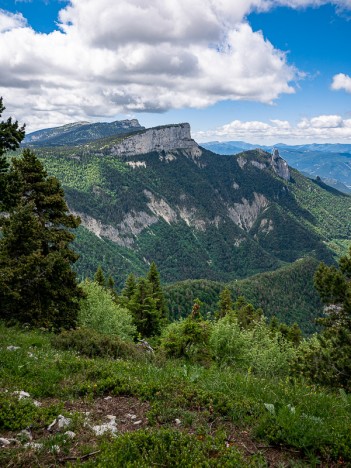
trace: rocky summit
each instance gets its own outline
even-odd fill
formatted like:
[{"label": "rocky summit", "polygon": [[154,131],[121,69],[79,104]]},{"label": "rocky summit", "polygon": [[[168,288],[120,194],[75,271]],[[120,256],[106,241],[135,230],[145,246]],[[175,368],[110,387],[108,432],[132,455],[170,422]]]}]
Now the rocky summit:
[{"label": "rocky summit", "polygon": [[148,153],[156,151],[159,152],[166,151],[183,150],[189,155],[196,157],[201,156],[202,152],[197,143],[191,138],[190,125],[187,123],[180,123],[182,124],[164,126],[148,129],[138,134],[129,136],[123,139],[111,148],[111,153],[120,156],[130,156]]}]

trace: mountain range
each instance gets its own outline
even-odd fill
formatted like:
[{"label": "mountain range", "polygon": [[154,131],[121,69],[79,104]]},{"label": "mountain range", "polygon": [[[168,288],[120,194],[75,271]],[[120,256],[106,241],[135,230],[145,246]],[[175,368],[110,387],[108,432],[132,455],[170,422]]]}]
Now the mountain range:
[{"label": "mountain range", "polygon": [[[314,144],[298,145],[292,146],[279,143],[272,146],[278,148],[282,157],[293,167],[304,173],[306,176],[314,178],[318,177],[327,184],[345,193],[351,194],[351,144]],[[272,151],[272,147],[261,145],[254,145],[241,141],[235,141],[221,142],[216,141],[212,142],[202,143],[203,147],[216,153],[224,155],[233,154],[237,154],[245,150],[254,149],[258,147],[266,151]]]},{"label": "mountain range", "polygon": [[[320,304],[312,285],[313,270],[320,260],[331,264],[340,253],[344,253],[351,235],[351,198],[327,185],[320,179],[312,180],[289,166],[276,149],[273,153],[260,148],[246,148],[238,154],[219,155],[199,145],[192,139],[189,124],[184,123],[148,129],[133,127],[133,131],[96,138],[101,129],[112,128],[97,124],[79,124],[41,131],[33,145],[33,133],[26,137],[50,174],[59,178],[63,185],[70,210],[80,216],[82,223],[76,234],[75,249],[81,254],[76,268],[80,277],[92,276],[99,265],[115,278],[118,287],[122,286],[128,274],[132,272],[138,276],[146,273],[152,260],[156,262],[164,282],[171,283],[188,280],[215,281],[214,291],[218,291],[219,282],[230,284],[235,296],[243,289],[256,305],[263,305],[272,311],[279,304],[288,316],[286,298],[291,296],[280,284],[280,278],[289,276],[289,290],[304,296],[295,299],[291,305],[290,322],[298,315],[308,331],[307,317],[320,313]],[[265,294],[256,295],[248,284],[259,284],[257,279],[237,288],[236,281],[270,271],[278,274],[261,281],[268,286]],[[182,294],[188,298],[172,315],[183,315],[191,306],[192,295]],[[211,311],[216,305],[216,292],[210,302]],[[84,136],[86,140],[81,144],[71,144]],[[184,290],[181,282],[175,289],[179,292]],[[301,261],[307,261],[308,268],[301,267]],[[174,296],[170,293],[170,304],[174,304]],[[309,284],[308,292],[300,284]]]},{"label": "mountain range", "polygon": [[68,146],[82,144],[106,137],[112,136],[123,135],[139,131],[144,129],[136,119],[111,122],[94,123],[84,122],[77,122],[58,127],[44,129],[28,134],[23,141],[23,146]]},{"label": "mountain range", "polygon": [[131,271],[142,272],[153,259],[157,262],[166,281],[202,278],[226,281],[277,268],[312,253],[319,258],[332,261],[334,247],[350,237],[350,198],[330,188],[321,181],[312,181],[289,167],[276,151],[275,156],[261,149],[252,149],[233,156],[218,155],[199,146],[191,137],[189,124],[179,124],[140,130],[132,134],[111,136],[92,140],[81,145],[49,146],[37,146],[36,151],[51,174],[55,175],[62,181],[71,210],[80,216],[85,230],[83,237],[93,237],[93,244],[99,244],[93,260],[82,249],[81,272],[90,274],[97,264],[104,263],[104,252],[108,251],[108,267],[118,277],[122,277],[127,262]]}]

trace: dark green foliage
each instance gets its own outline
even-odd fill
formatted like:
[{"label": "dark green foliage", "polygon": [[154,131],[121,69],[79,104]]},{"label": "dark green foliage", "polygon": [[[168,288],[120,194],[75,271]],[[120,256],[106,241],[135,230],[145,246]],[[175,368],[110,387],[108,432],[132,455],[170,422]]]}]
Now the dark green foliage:
[{"label": "dark green foliage", "polygon": [[161,348],[165,351],[167,356],[178,358],[185,358],[193,362],[200,362],[204,364],[210,362],[209,341],[211,330],[211,326],[210,322],[203,320],[200,311],[200,302],[195,300],[191,313],[187,318],[178,322],[174,322],[165,329],[161,338]]},{"label": "dark green foliage", "polygon": [[97,332],[91,329],[83,328],[73,330],[65,331],[58,335],[52,337],[51,341],[53,346],[62,350],[73,350],[84,356],[91,358],[98,357],[119,359],[117,358],[132,358],[141,354],[136,346],[122,340],[117,336],[111,336]]},{"label": "dark green foliage", "polygon": [[127,278],[124,289],[122,291],[121,295],[122,297],[127,299],[127,301],[131,300],[131,299],[134,294],[136,290],[136,280],[134,274],[131,273]]},{"label": "dark green foliage", "polygon": [[209,437],[203,437],[199,438],[194,435],[185,434],[179,431],[168,429],[141,431],[121,435],[113,442],[105,443],[96,461],[89,461],[82,466],[93,467],[97,466],[133,467],[148,468],[152,466],[175,467],[183,468],[188,467],[237,467],[246,467],[256,465],[243,459],[239,451],[233,448],[226,448],[224,439],[220,440]]},{"label": "dark green foliage", "polygon": [[160,275],[157,269],[155,262],[152,262],[148,273],[146,277],[150,284],[151,284],[151,288],[153,297],[156,301],[156,307],[159,313],[160,318],[164,321],[168,318],[168,310],[165,299],[160,280]]},{"label": "dark green foliage", "polygon": [[128,307],[132,314],[138,332],[144,337],[149,337],[157,335],[160,333],[161,325],[161,317],[160,312],[157,308],[157,300],[154,298],[153,293],[152,286],[148,280],[144,278],[140,278],[136,285],[135,290],[128,303]]},{"label": "dark green foliage", "polygon": [[74,238],[70,229],[78,227],[79,219],[69,214],[62,189],[57,179],[48,176],[41,163],[31,151],[25,150],[21,158],[13,159],[10,171],[11,181],[10,185],[14,203],[8,207],[10,216],[2,219],[3,235],[0,241],[0,317],[7,320],[13,320],[56,329],[73,327],[76,322],[78,307],[78,299],[83,295],[76,281],[76,276],[70,267],[77,259],[77,255],[68,247]]},{"label": "dark green foliage", "polygon": [[274,334],[279,333],[285,340],[292,342],[295,346],[299,345],[302,339],[302,332],[300,328],[296,322],[290,326],[284,323],[279,322],[279,321],[274,315],[270,321],[269,326]]},{"label": "dark green foliage", "polygon": [[100,264],[96,272],[95,273],[94,277],[94,281],[100,285],[100,286],[105,287],[106,285],[106,280],[103,271],[101,267],[101,265]]},{"label": "dark green foliage", "polygon": [[219,296],[218,309],[215,314],[218,319],[222,318],[232,311],[233,305],[231,294],[231,292],[228,288],[224,288],[221,292]]},{"label": "dark green foliage", "polygon": [[323,301],[326,305],[324,317],[318,320],[324,329],[318,337],[319,343],[312,343],[308,348],[303,350],[296,364],[296,371],[304,374],[318,382],[332,386],[343,387],[351,392],[351,247],[349,255],[341,258],[339,262],[339,268],[329,267],[321,263],[315,275],[315,285]]},{"label": "dark green foliage", "polygon": [[[123,231],[115,243],[103,237],[88,243],[85,234],[77,239],[77,249],[83,256],[76,266],[81,276],[92,276],[99,264],[104,265],[105,272],[117,278],[120,287],[126,278],[126,273],[131,271],[138,276],[146,274],[148,262],[156,261],[164,281],[170,282],[193,277],[226,282],[277,268],[284,262],[290,262],[313,253],[319,260],[332,261],[332,254],[328,247],[336,251],[344,240],[351,235],[348,209],[349,199],[330,192],[293,171],[293,181],[287,182],[279,178],[267,167],[268,156],[264,152],[252,151],[240,155],[247,162],[243,168],[238,165],[238,157],[219,156],[204,150],[198,165],[184,154],[175,152],[172,163],[165,163],[165,154],[156,152],[127,158],[113,156],[111,149],[117,140],[110,139],[92,142],[83,146],[38,149],[49,171],[62,179],[69,204],[76,212],[83,213],[119,231],[126,217],[144,213],[159,220],[149,226],[141,227],[137,235]],[[244,225],[246,221],[234,222],[228,210],[245,201],[248,212],[257,203],[254,193],[262,195],[268,203],[252,225]],[[158,202],[167,204],[176,215],[170,224],[150,208],[150,195]],[[134,170],[127,166],[131,162],[143,162],[147,166]],[[184,213],[192,213],[190,225],[184,221]],[[257,169],[252,163],[266,164],[266,170]]]},{"label": "dark green foliage", "polygon": [[275,315],[280,321],[291,325],[297,322],[305,334],[311,334],[317,330],[315,319],[322,314],[322,304],[318,294],[313,285],[313,277],[319,262],[314,258],[308,257],[272,272],[265,273],[224,285],[220,283],[203,280],[187,281],[173,284],[165,287],[165,294],[171,317],[176,319],[187,315],[195,298],[198,297],[203,303],[203,316],[209,314],[214,315],[218,307],[218,297],[224,286],[231,291],[234,300],[243,295],[255,308],[262,308],[265,316],[269,318]]},{"label": "dark green foliage", "polygon": [[[17,120],[13,122],[11,117],[4,121],[0,121],[0,212],[11,200],[11,196],[8,192],[7,186],[8,182],[8,173],[9,165],[5,153],[9,151],[13,151],[17,149],[24,137],[25,133],[25,126],[19,127]],[[0,117],[5,109],[2,96],[0,98]]]},{"label": "dark green foliage", "polygon": [[108,278],[107,282],[107,286],[110,290],[114,291],[115,286],[115,282],[111,275]]},{"label": "dark green foliage", "polygon": [[239,326],[243,329],[249,328],[255,325],[263,316],[263,312],[261,308],[255,309],[255,307],[250,303],[242,296],[239,296],[234,304],[233,311],[234,316],[237,318]]}]

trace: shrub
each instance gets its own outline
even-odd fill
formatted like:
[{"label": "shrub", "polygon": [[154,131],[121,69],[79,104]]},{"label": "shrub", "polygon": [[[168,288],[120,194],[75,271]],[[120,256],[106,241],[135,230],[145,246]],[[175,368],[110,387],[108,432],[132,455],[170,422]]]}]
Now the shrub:
[{"label": "shrub", "polygon": [[0,395],[0,430],[8,430],[15,431],[23,429],[29,426],[36,428],[47,425],[60,413],[62,412],[62,405],[55,405],[47,407],[37,407],[32,400],[28,398],[24,398],[20,400],[14,397],[6,395]]},{"label": "shrub", "polygon": [[234,365],[243,369],[248,369],[257,374],[263,376],[267,376],[286,375],[289,370],[289,366],[292,359],[296,352],[292,344],[283,339],[279,334],[272,335],[263,318],[250,329],[246,330],[241,329],[235,316],[229,315],[214,324],[209,342],[211,351],[214,358],[221,364]]},{"label": "shrub", "polygon": [[208,344],[210,335],[211,325],[209,322],[202,320],[197,320],[190,317],[178,322],[171,323],[164,331],[161,337],[161,347],[169,357],[186,358],[194,362],[206,362],[209,358]]},{"label": "shrub", "polygon": [[136,466],[143,468],[154,466],[179,467],[215,467],[252,466],[248,461],[243,459],[239,452],[233,448],[226,448],[223,440],[218,440],[208,437],[199,440],[193,435],[184,434],[180,431],[160,429],[162,430],[148,431],[142,430],[132,433],[127,433],[120,436],[113,442],[106,442],[102,447],[101,453],[96,460],[87,462],[84,466],[131,466]]},{"label": "shrub", "polygon": [[86,293],[86,297],[80,300],[80,311],[78,317],[78,321],[79,325],[86,328],[90,328],[98,332],[110,335],[116,335],[126,341],[131,341],[136,332],[136,328],[133,324],[133,319],[131,313],[126,309],[116,304],[113,299],[111,292],[102,287],[98,283],[87,280],[81,284],[82,290]]},{"label": "shrub", "polygon": [[110,336],[103,334],[91,329],[85,329],[83,328],[70,331],[65,331],[58,335],[52,337],[52,345],[57,348],[63,350],[73,350],[78,352],[81,354],[90,358],[99,357],[122,358],[134,357],[142,353],[142,350],[137,349],[137,347],[131,343],[125,342],[117,336]]}]

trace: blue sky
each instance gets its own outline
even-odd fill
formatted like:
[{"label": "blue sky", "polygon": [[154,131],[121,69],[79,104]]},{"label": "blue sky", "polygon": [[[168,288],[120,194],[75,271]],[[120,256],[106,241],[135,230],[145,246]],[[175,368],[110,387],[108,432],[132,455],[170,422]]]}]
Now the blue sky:
[{"label": "blue sky", "polygon": [[254,143],[351,142],[351,0],[237,0],[220,0],[215,7],[210,0],[194,0],[190,11],[188,0],[149,0],[146,5],[142,0],[88,0],[58,1],[43,0],[21,1],[0,0],[0,67],[7,72],[0,74],[0,91],[8,111],[26,123],[29,131],[79,120],[104,121],[135,117],[145,126],[189,121],[194,137],[199,141],[222,140],[244,140]]}]

